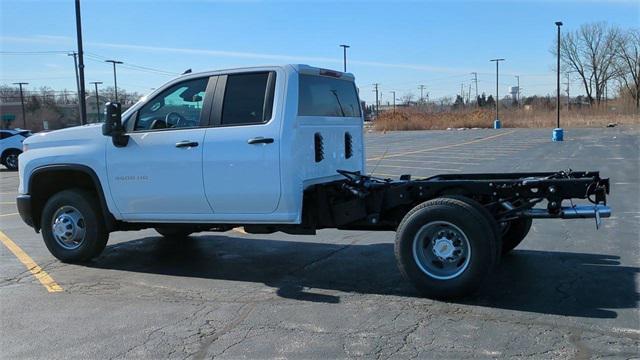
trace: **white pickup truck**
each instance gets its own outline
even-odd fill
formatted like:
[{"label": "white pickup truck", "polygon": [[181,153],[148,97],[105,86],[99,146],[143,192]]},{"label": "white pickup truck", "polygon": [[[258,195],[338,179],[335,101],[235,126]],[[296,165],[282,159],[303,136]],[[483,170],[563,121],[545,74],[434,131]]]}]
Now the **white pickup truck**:
[{"label": "white pickup truck", "polygon": [[[107,103],[107,122],[33,135],[25,141],[19,164],[20,183],[17,206],[24,221],[42,234],[46,245],[54,256],[64,262],[86,262],[102,253],[111,231],[155,228],[160,234],[178,239],[200,231],[225,231],[242,225],[248,233],[269,233],[279,231],[295,234],[315,234],[317,229],[334,228],[349,230],[396,230],[396,255],[401,272],[426,296],[441,298],[459,297],[471,293],[489,276],[503,254],[511,250],[527,235],[533,218],[599,218],[611,215],[605,201],[610,183],[596,172],[441,175],[425,179],[413,179],[407,174],[396,181],[366,176],[363,137],[363,115],[353,75],[299,64],[187,74],[168,82],[122,114],[118,103]],[[563,206],[563,201],[575,198],[592,200],[593,205]]]}]

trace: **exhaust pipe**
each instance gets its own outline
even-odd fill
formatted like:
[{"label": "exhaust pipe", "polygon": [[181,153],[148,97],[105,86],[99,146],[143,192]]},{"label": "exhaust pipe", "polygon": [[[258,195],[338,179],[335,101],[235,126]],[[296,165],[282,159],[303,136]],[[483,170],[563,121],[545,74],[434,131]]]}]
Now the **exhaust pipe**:
[{"label": "exhaust pipe", "polygon": [[607,218],[611,216],[611,210],[608,206],[602,205],[582,205],[578,206],[562,206],[558,214],[552,214],[546,209],[536,208],[527,210],[523,212],[523,216],[531,218],[555,218],[568,219],[591,218]]}]

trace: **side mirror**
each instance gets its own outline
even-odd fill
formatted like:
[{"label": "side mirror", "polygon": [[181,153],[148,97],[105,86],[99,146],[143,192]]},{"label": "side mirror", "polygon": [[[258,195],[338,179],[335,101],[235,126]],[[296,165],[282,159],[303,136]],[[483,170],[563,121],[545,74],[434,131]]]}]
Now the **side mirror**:
[{"label": "side mirror", "polygon": [[105,122],[102,127],[102,131],[103,135],[112,137],[113,143],[116,147],[122,147],[127,145],[129,137],[125,133],[125,131],[121,121],[121,104],[116,102],[109,102],[105,104],[106,112],[106,117]]},{"label": "side mirror", "polygon": [[121,106],[119,103],[109,102],[105,104],[106,116],[105,122],[102,128],[103,135],[108,136],[112,136],[122,131],[121,116]]}]

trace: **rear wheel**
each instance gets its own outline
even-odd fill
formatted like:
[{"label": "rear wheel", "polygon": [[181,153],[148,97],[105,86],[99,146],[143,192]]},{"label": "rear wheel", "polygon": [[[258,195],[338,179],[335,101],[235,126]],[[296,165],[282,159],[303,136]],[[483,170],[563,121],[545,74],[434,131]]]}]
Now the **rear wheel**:
[{"label": "rear wheel", "polygon": [[407,279],[425,296],[435,298],[453,298],[465,296],[476,290],[488,276],[497,263],[497,242],[492,226],[483,214],[472,206],[461,200],[450,198],[438,198],[418,205],[405,216],[397,231],[395,250],[396,258],[400,269]]},{"label": "rear wheel", "polygon": [[528,218],[521,218],[514,220],[510,221],[502,225],[502,254],[505,254],[511,251],[519,245],[524,239],[530,230],[532,225],[532,219]]},{"label": "rear wheel", "polygon": [[108,240],[108,235],[97,199],[93,194],[84,190],[75,189],[62,191],[52,196],[46,203],[43,209],[41,220],[42,235],[45,243],[51,254],[63,262],[75,263],[87,261],[99,255],[104,249]]}]

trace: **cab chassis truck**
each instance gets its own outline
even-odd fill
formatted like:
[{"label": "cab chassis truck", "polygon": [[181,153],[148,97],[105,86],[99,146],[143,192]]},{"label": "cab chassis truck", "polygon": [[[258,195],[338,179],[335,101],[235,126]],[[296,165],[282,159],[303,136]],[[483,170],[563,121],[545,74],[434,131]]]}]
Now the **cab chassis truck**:
[{"label": "cab chassis truck", "polygon": [[[473,294],[490,275],[504,255],[516,247],[529,232],[533,219],[596,219],[596,227],[612,213],[606,202],[610,180],[601,178],[597,171],[573,171],[513,173],[444,174],[420,179],[405,175],[395,180],[366,175],[363,135],[363,116],[352,74],[299,65],[237,69],[185,75],[171,81],[121,114],[119,103],[107,103],[105,123],[38,134],[27,139],[19,162],[20,184],[17,206],[23,220],[41,234],[52,255],[64,262],[82,263],[97,257],[105,247],[110,232],[154,228],[163,236],[178,240],[199,231],[225,231],[242,226],[246,232],[260,234],[280,231],[291,234],[311,235],[320,229],[396,231],[395,254],[400,271],[426,297],[447,299]],[[573,199],[585,199],[589,204],[575,205]]]}]

